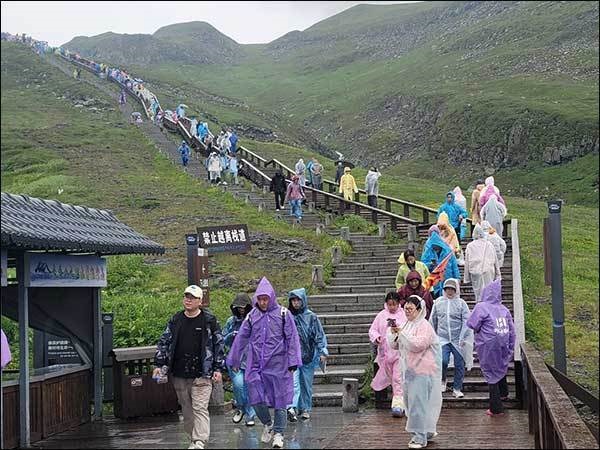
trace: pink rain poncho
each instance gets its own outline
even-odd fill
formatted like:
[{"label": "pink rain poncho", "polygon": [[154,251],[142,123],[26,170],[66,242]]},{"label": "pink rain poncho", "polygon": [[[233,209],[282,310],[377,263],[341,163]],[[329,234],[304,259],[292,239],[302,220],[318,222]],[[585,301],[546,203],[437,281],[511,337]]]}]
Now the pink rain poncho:
[{"label": "pink rain poncho", "polygon": [[485,287],[482,294],[482,301],[475,306],[467,322],[467,326],[475,331],[475,346],[479,359],[482,372],[488,384],[494,384],[498,382],[507,374],[508,367],[513,357],[516,338],[512,316],[507,308],[501,304],[501,283],[499,279]]},{"label": "pink rain poncho", "polygon": [[377,344],[377,339],[381,338],[377,348],[377,355],[376,362],[380,368],[371,383],[371,387],[376,391],[380,391],[392,385],[393,396],[392,403],[392,408],[397,407],[404,409],[402,385],[402,377],[400,372],[399,357],[399,353],[390,349],[387,342],[388,319],[395,319],[397,326],[402,327],[406,322],[406,317],[403,310],[399,307],[395,314],[389,312],[388,307],[386,302],[383,310],[378,313],[369,330],[369,338],[372,343]]},{"label": "pink rain poncho", "polygon": [[11,353],[10,350],[8,343],[7,338],[3,330],[0,330],[1,334],[1,368],[4,369],[12,359]]},{"label": "pink rain poncho", "polygon": [[495,185],[494,178],[491,176],[485,179],[485,187],[483,188],[479,197],[479,201],[482,208],[486,203],[487,203],[491,195],[497,195],[498,201],[504,205],[506,205],[504,200],[500,194],[499,189]]},{"label": "pink rain poncho", "polygon": [[453,189],[453,193],[455,194],[455,202],[464,209],[467,210],[467,203],[466,199],[462,193],[461,187],[457,186]]},{"label": "pink rain poncho", "polygon": [[[302,367],[301,351],[298,333],[294,320],[289,311],[277,304],[275,291],[269,281],[264,276],[260,281],[253,297],[254,308],[247,316],[242,324],[227,358],[227,366],[232,367],[240,367],[242,355],[247,354],[245,377],[249,395],[249,403],[253,405],[264,404],[277,409],[285,408],[293,401],[293,374],[287,369],[293,366]],[[257,305],[257,299],[259,295],[268,295],[270,299],[268,304],[267,311],[260,310]]]},{"label": "pink rain poncho", "polygon": [[442,375],[442,358],[441,349],[438,338],[429,322],[425,319],[426,311],[425,301],[420,299],[421,308],[416,320],[408,321],[401,333],[395,334],[389,328],[387,334],[388,341],[392,349],[398,349],[399,353],[401,373],[403,378],[403,391],[407,420],[405,430],[412,433],[435,433],[442,404],[442,394],[440,390]]},{"label": "pink rain poncho", "polygon": [[473,234],[473,241],[467,245],[465,252],[464,283],[471,283],[473,288],[476,302],[480,301],[482,289],[495,279],[500,277],[500,270],[496,256],[496,251],[492,243],[485,238],[485,234],[481,226],[478,224],[474,227]]}]

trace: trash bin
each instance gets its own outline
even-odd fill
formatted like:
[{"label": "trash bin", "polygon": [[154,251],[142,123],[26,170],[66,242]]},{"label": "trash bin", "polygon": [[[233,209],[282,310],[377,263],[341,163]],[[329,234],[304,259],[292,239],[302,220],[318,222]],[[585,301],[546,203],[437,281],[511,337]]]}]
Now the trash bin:
[{"label": "trash bin", "polygon": [[147,346],[149,347],[120,348],[112,350],[114,385],[114,416],[122,419],[149,416],[157,414],[173,413],[178,410],[178,403],[175,391],[170,377],[168,383],[160,384],[152,379],[152,371],[154,367],[154,358],[156,351],[156,346]]}]

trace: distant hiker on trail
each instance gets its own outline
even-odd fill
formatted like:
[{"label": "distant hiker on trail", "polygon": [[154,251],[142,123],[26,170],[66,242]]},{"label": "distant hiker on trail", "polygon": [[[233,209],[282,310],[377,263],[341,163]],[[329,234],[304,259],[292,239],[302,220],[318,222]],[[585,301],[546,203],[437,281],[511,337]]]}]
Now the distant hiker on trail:
[{"label": "distant hiker on trail", "polygon": [[506,204],[500,193],[499,189],[495,185],[495,181],[493,175],[485,179],[485,186],[482,190],[479,200],[481,207],[485,206],[491,195],[496,195],[498,201],[506,207]]},{"label": "distant hiker on trail", "polygon": [[403,382],[399,362],[399,353],[390,348],[387,341],[387,331],[390,326],[401,326],[405,324],[407,320],[403,310],[399,304],[399,299],[397,293],[393,292],[389,292],[386,296],[383,310],[378,313],[370,327],[369,332],[369,338],[372,344],[376,345],[377,349],[376,363],[378,367],[377,371],[371,383],[371,387],[376,391],[382,391],[391,385],[393,394],[391,410],[394,417],[403,417],[405,409],[402,386]]},{"label": "distant hiker on trail", "polygon": [[426,279],[430,273],[426,265],[422,262],[416,260],[415,254],[412,249],[407,249],[398,257],[399,268],[396,276],[395,285],[397,289],[399,289],[406,284],[406,277],[410,271],[417,271],[421,276],[422,280]]},{"label": "distant hiker on trail", "polygon": [[481,217],[483,221],[489,222],[491,226],[495,229],[497,233],[501,236],[503,235],[503,220],[507,213],[506,208],[501,202],[499,202],[496,195],[492,194],[489,199],[481,209]]},{"label": "distant hiker on trail", "polygon": [[189,131],[191,136],[193,137],[197,137],[198,135],[198,129],[197,131],[198,126],[198,122],[196,118],[194,116],[190,121],[190,127]]},{"label": "distant hiker on trail", "polygon": [[119,96],[119,105],[125,105],[127,100],[127,98],[126,93],[124,89],[121,89]]},{"label": "distant hiker on trail", "polygon": [[475,349],[479,358],[480,366],[489,388],[490,398],[490,407],[485,413],[490,416],[503,415],[502,401],[508,400],[509,393],[506,378],[508,367],[513,358],[516,337],[513,319],[508,309],[502,304],[501,281],[497,279],[483,289],[482,296],[482,301],[476,304],[466,325],[475,331]]},{"label": "distant hiker on trail", "polygon": [[381,174],[375,167],[371,167],[366,176],[365,181],[365,190],[367,193],[368,205],[377,208],[377,202],[378,190],[379,186],[378,181],[381,175]]},{"label": "distant hiker on trail", "polygon": [[464,265],[464,261],[462,249],[461,245],[455,230],[449,222],[448,215],[444,212],[438,215],[438,220],[436,224],[440,235],[452,250],[453,250],[456,257],[459,265]]},{"label": "distant hiker on trail", "polygon": [[[244,378],[246,367],[246,354],[244,353],[240,360],[239,370],[235,373],[229,365],[228,370],[232,383],[236,410],[232,418],[234,423],[240,423],[245,416],[245,426],[254,426],[256,413],[249,403],[247,386]],[[226,353],[230,350],[244,320],[252,309],[252,305],[250,297],[245,293],[240,293],[235,298],[230,306],[232,314],[227,321],[223,329],[223,336]]]},{"label": "distant hiker on trail", "polygon": [[[292,402],[294,393],[293,374],[302,364],[300,342],[296,326],[287,309],[278,305],[275,290],[264,276],[260,281],[253,297],[253,309],[242,323],[227,359],[227,364],[234,372],[240,368],[243,355],[246,355],[246,365],[245,380],[247,384],[250,402],[264,427],[261,439],[262,443],[270,443],[273,439],[273,448],[283,448],[283,435],[287,426],[286,407]],[[270,406],[274,408],[274,424],[269,411]]]},{"label": "distant hiker on trail", "polygon": [[342,176],[343,176],[344,172],[344,167],[342,162],[340,160],[337,164],[336,170],[335,183],[338,184],[339,184]]},{"label": "distant hiker on trail", "polygon": [[483,180],[477,180],[476,185],[471,197],[471,217],[474,225],[481,222],[480,211],[481,211],[480,198],[481,192],[485,186]]},{"label": "distant hiker on trail", "polygon": [[224,358],[223,339],[218,321],[210,311],[201,307],[203,295],[202,289],[195,285],[190,285],[184,290],[183,304],[184,310],[177,313],[170,319],[165,330],[159,340],[155,357],[156,367],[153,371],[153,379],[169,374],[183,413],[185,431],[192,441],[188,448],[203,449],[208,443],[210,431],[210,422],[208,406],[212,391],[213,383],[222,383],[221,370]]},{"label": "distant hiker on trail", "polygon": [[425,302],[427,311],[426,314],[426,319],[429,320],[430,315],[434,302],[430,292],[423,285],[423,279],[418,271],[411,271],[406,276],[406,283],[397,291],[400,305],[403,308],[407,300],[411,296],[416,295],[422,298]]},{"label": "distant hiker on trail", "polygon": [[234,155],[237,151],[238,137],[235,131],[231,131],[231,135],[229,137],[230,146],[229,151],[233,153]]},{"label": "distant hiker on trail", "polygon": [[476,302],[480,301],[482,289],[494,280],[500,277],[500,270],[496,256],[496,252],[492,243],[486,239],[485,232],[479,224],[474,227],[473,234],[473,241],[467,245],[465,253],[464,282],[472,284]]},{"label": "distant hiker on trail", "polygon": [[180,152],[182,164],[185,167],[187,167],[189,160],[189,159],[191,152],[189,147],[186,141],[182,141],[181,145],[179,146],[178,151]]},{"label": "distant hiker on trail", "polygon": [[209,176],[211,184],[216,184],[220,182],[220,176],[222,168],[221,167],[221,162],[219,157],[215,151],[209,156],[208,161],[207,168],[209,172]]},{"label": "distant hiker on trail", "polygon": [[407,419],[405,429],[413,435],[407,447],[419,449],[426,447],[429,440],[437,436],[436,428],[442,405],[442,395],[439,387],[441,383],[442,359],[440,344],[438,338],[430,324],[425,318],[426,312],[425,301],[417,296],[410,296],[403,308],[407,319],[406,324],[399,324],[395,327],[390,327],[387,332],[387,339],[391,347],[399,351],[400,365],[403,382],[403,393]]},{"label": "distant hiker on trail", "polygon": [[271,180],[270,185],[270,191],[274,193],[276,206],[276,211],[283,209],[287,188],[285,179],[280,168],[277,168],[274,175]]},{"label": "distant hiker on trail", "polygon": [[239,184],[238,177],[238,161],[234,154],[230,153],[228,157],[228,167],[231,178],[231,182],[237,185]]},{"label": "distant hiker on trail", "polygon": [[354,194],[359,192],[358,191],[354,177],[352,176],[350,167],[344,167],[344,174],[340,180],[339,193],[342,193],[346,201],[354,201]]},{"label": "distant hiker on trail", "polygon": [[328,354],[326,337],[320,321],[316,314],[308,308],[308,298],[305,288],[292,290],[288,294],[288,309],[292,313],[300,341],[302,364],[294,373],[294,395],[292,403],[288,407],[288,420],[296,423],[298,414],[302,420],[309,420],[312,407],[314,373],[317,367],[325,367]]},{"label": "distant hiker on trail", "polygon": [[461,235],[460,234],[460,221],[468,216],[466,210],[456,203],[455,198],[454,192],[450,191],[446,194],[446,201],[439,207],[438,212],[438,218],[441,213],[444,212],[448,215],[449,221],[451,225],[455,230],[457,236]]},{"label": "distant hiker on trail", "polygon": [[305,178],[306,167],[304,163],[302,158],[300,158],[296,164],[295,167],[295,173],[299,178],[299,183],[303,188],[306,184],[306,176]]},{"label": "distant hiker on trail", "polygon": [[303,188],[300,184],[298,175],[294,175],[292,178],[292,182],[288,184],[286,193],[285,200],[290,206],[290,215],[295,216],[299,222],[302,218],[302,207],[301,203],[305,198],[305,196]]},{"label": "distant hiker on trail", "polygon": [[313,186],[312,173],[312,168],[314,164],[314,158],[310,158],[306,164],[306,171],[305,169],[306,175],[306,179],[307,177],[306,184],[309,186]]},{"label": "distant hiker on trail", "polygon": [[314,161],[310,171],[312,179],[312,185],[315,189],[322,190],[323,186],[322,177],[323,167],[316,158]]},{"label": "distant hiker on trail", "polygon": [[198,123],[197,128],[197,135],[200,141],[203,143],[208,133],[208,127],[205,121],[200,123]]},{"label": "distant hiker on trail", "polygon": [[[433,277],[435,271],[438,282],[433,288],[433,297],[437,299],[442,293],[443,280],[451,278],[460,279],[460,271],[454,253],[442,238],[437,230],[437,226],[432,226],[436,228],[431,233],[424,246],[423,252],[420,260],[427,266],[430,273],[429,278]],[[445,261],[448,262],[441,274],[434,270]]]},{"label": "distant hiker on trail", "polygon": [[220,178],[223,184],[227,186],[226,177],[227,173],[228,175],[229,163],[228,152],[221,151],[219,156],[221,165],[221,169]]},{"label": "distant hiker on trail", "polygon": [[441,392],[445,392],[447,388],[446,378],[450,355],[452,353],[454,361],[453,394],[454,398],[464,398],[462,391],[465,370],[471,370],[473,363],[473,333],[467,326],[467,322],[470,312],[467,304],[460,296],[460,282],[456,279],[447,279],[444,283],[443,288],[444,294],[435,301],[431,314],[430,322],[439,339],[442,350],[442,369]]},{"label": "distant hiker on trail", "polygon": [[494,246],[498,263],[498,267],[501,268],[503,267],[504,257],[507,247],[506,243],[502,238],[490,224],[488,221],[482,221],[481,226],[486,236],[486,239]]}]

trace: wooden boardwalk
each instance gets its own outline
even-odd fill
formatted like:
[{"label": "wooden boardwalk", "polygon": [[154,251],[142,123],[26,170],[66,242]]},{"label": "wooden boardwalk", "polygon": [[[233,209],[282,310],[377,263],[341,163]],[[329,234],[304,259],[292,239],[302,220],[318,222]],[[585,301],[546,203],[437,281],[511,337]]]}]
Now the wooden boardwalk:
[{"label": "wooden boardwalk", "polygon": [[[380,448],[398,449],[407,447],[410,435],[404,430],[405,419],[393,419],[387,411],[369,409],[353,414],[343,414],[339,408],[316,408],[310,421],[289,424],[285,434],[285,448],[305,449]],[[183,430],[183,423],[174,415],[127,421],[111,418],[78,427],[34,444],[34,448],[65,448],[186,448],[189,443]],[[528,434],[527,411],[509,410],[504,417],[490,418],[480,409],[443,409],[438,425],[439,436],[427,447],[433,449],[440,448],[491,448],[498,449],[533,448],[533,437]],[[224,416],[211,416],[211,436],[208,448],[268,448],[259,441],[262,425],[251,428],[232,424],[229,413]]]}]

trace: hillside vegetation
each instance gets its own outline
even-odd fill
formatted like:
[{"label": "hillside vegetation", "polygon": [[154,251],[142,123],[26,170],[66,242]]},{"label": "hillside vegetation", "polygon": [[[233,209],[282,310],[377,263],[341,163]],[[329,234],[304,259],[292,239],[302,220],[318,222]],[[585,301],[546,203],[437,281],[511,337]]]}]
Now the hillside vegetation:
[{"label": "hillside vegetation", "polygon": [[[564,164],[590,154],[598,155],[598,2],[426,2],[394,5],[358,5],[300,32],[292,32],[266,45],[241,46],[233,60],[208,64],[172,57],[167,64],[149,64],[134,56],[122,60],[154,83],[183,86],[205,103],[201,110],[218,117],[232,117],[232,123],[247,128],[270,129],[277,137],[267,133],[263,138],[303,146],[330,156],[338,150],[359,164],[389,167],[419,159],[434,164],[437,177],[450,177],[456,169],[473,180],[485,172],[506,171],[505,179],[514,180],[513,191],[537,197],[562,193],[552,185],[537,186],[548,177],[536,172],[546,165]],[[567,190],[579,202],[585,190],[595,193],[583,200],[597,203],[598,169],[582,163],[585,182]],[[166,27],[174,41],[193,42],[188,23]],[[112,60],[112,54],[93,44],[92,37],[85,48],[72,41],[68,47]],[[533,175],[513,176],[509,169],[514,167]],[[232,55],[230,43],[225,43],[222,51]]]},{"label": "hillside vegetation", "polygon": [[[254,249],[248,255],[217,255],[211,258],[211,307],[222,323],[230,315],[229,304],[237,292],[253,292],[260,276],[267,275],[281,295],[289,289],[310,285],[311,263],[326,262],[333,239],[305,230],[291,227],[222,192],[188,176],[170,162],[138,128],[128,124],[116,107],[116,102],[83,82],[74,80],[44,62],[23,46],[2,42],[1,67],[1,188],[3,192],[28,195],[113,211],[119,219],[165,246],[167,251],[164,256],[109,256],[109,283],[103,294],[104,310],[115,312],[115,347],[153,345],[163,330],[167,319],[181,307],[182,292],[187,283],[185,236],[199,226],[223,223],[248,223]],[[17,342],[16,325],[3,317],[2,324],[12,343]],[[310,263],[300,263],[301,256],[308,258]]]}]

